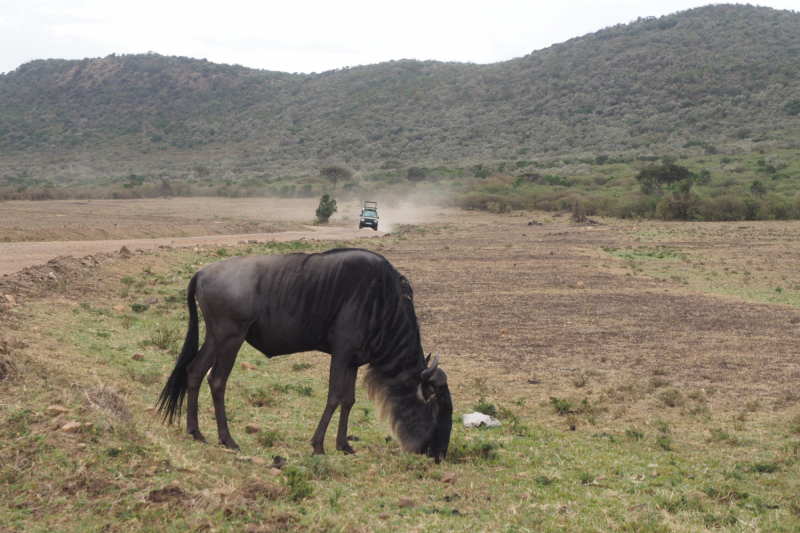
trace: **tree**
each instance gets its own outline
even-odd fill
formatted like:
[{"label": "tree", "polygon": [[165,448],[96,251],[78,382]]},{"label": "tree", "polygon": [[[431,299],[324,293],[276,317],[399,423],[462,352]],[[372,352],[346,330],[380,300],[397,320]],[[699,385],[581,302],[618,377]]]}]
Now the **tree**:
[{"label": "tree", "polygon": [[209,175],[210,174],[210,170],[205,165],[197,164],[199,165],[195,165],[192,169],[197,175],[198,179],[203,179]]},{"label": "tree", "polygon": [[765,185],[759,180],[754,180],[750,187],[750,191],[755,195],[759,197],[763,197],[767,194],[767,189]]},{"label": "tree", "polygon": [[338,182],[342,180],[350,179],[353,174],[349,169],[339,166],[328,166],[320,169],[320,176],[330,181],[333,185],[334,191]]},{"label": "tree", "polygon": [[327,194],[323,194],[318,207],[315,213],[319,223],[327,223],[332,215],[338,211],[337,203],[335,199],[333,199]]},{"label": "tree", "polygon": [[407,179],[412,182],[416,183],[425,180],[427,176],[427,172],[426,169],[418,167],[410,167],[407,171]]},{"label": "tree", "polygon": [[668,162],[661,165],[649,165],[640,171],[635,178],[641,185],[642,192],[646,194],[656,193],[661,194],[663,191],[662,187],[665,183],[671,193],[673,184],[680,182],[689,178],[690,173],[687,167]]}]

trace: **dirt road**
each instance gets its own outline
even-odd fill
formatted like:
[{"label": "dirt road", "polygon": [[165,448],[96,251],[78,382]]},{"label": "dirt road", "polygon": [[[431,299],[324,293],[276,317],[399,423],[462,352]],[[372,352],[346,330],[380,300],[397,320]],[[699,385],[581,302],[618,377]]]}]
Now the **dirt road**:
[{"label": "dirt road", "polygon": [[364,229],[333,227],[319,227],[307,226],[309,231],[291,231],[275,233],[262,233],[143,239],[124,239],[112,240],[0,243],[0,275],[12,274],[26,267],[42,264],[55,257],[71,255],[77,257],[100,253],[118,252],[123,245],[133,251],[137,249],[148,250],[163,246],[228,245],[250,240],[282,242],[302,239],[331,240],[346,240],[380,237],[385,233]]}]

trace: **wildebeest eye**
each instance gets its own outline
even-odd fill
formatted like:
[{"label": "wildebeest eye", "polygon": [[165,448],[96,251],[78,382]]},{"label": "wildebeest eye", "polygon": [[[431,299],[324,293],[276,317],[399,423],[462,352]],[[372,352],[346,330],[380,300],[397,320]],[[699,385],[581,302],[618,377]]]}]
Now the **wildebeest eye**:
[{"label": "wildebeest eye", "polygon": [[435,398],[435,388],[429,384],[425,383],[419,383],[417,394],[420,400],[426,403],[430,402],[431,400]]}]

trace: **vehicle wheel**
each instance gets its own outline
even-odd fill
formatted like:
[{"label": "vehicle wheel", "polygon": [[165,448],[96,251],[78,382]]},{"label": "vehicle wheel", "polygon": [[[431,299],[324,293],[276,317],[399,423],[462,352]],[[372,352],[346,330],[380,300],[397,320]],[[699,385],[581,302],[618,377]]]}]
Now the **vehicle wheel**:
[{"label": "vehicle wheel", "polygon": [[363,227],[363,225],[361,224],[359,224],[359,229],[362,229]]},{"label": "vehicle wheel", "polygon": [[374,231],[377,231],[378,229],[378,224],[376,223],[373,227]]}]

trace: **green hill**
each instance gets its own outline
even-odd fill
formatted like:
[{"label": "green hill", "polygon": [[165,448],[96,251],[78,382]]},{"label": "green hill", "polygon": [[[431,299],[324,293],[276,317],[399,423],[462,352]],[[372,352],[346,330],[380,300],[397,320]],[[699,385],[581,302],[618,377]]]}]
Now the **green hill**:
[{"label": "green hill", "polygon": [[343,164],[366,173],[382,168],[493,165],[504,162],[546,161],[563,156],[625,158],[651,155],[749,151],[759,148],[800,148],[800,14],[759,7],[721,4],[607,28],[504,63],[482,65],[403,60],[308,75],[279,73],[154,54],[75,60],[37,60],[0,77],[0,185],[24,178],[69,183],[132,174],[156,174],[176,178],[189,178],[199,166],[218,179],[236,180],[316,173],[322,164]]}]

